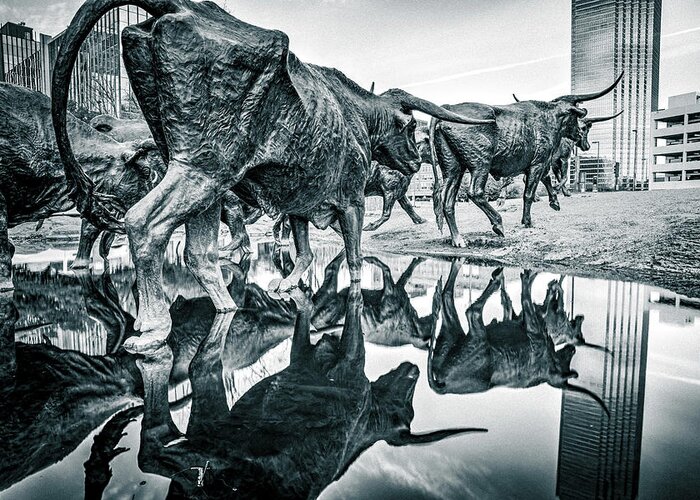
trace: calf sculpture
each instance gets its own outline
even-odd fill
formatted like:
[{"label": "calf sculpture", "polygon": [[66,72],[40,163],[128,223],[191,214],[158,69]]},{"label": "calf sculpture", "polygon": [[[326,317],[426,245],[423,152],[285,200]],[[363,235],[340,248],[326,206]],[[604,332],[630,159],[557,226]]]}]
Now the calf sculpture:
[{"label": "calf sculpture", "polygon": [[496,106],[474,103],[466,103],[444,106],[455,112],[495,119],[495,124],[470,127],[462,127],[436,119],[431,120],[429,132],[433,157],[441,169],[445,183],[442,193],[437,185],[434,196],[435,211],[438,225],[442,230],[443,218],[447,221],[453,246],[464,247],[465,243],[456,225],[455,208],[457,193],[464,173],[468,170],[471,174],[468,196],[488,217],[496,234],[503,236],[502,216],[486,200],[485,187],[489,173],[496,179],[526,173],[522,222],[527,227],[531,227],[530,207],[534,199],[536,188],[549,168],[554,154],[562,138],[568,138],[576,142],[581,136],[578,119],[586,116],[586,110],[578,107],[579,103],[598,98],[612,91],[623,76],[622,73],[613,84],[605,90],[589,94],[562,96],[549,102],[527,101],[501,106]]},{"label": "calf sculpture", "polygon": [[[13,247],[9,240],[7,229],[25,222],[38,222],[54,214],[75,208],[71,186],[63,170],[51,124],[50,99],[41,93],[2,82],[0,86],[0,291],[12,289],[11,266]],[[120,143],[71,116],[66,116],[65,125],[75,144],[76,155],[101,191],[111,193],[125,206],[131,206],[149,191],[157,179],[162,177],[165,167],[157,149],[152,141]]]},{"label": "calf sculpture", "polygon": [[[362,261],[360,239],[364,207],[363,193],[371,158],[409,175],[419,168],[412,110],[419,110],[443,120],[479,124],[493,123],[493,119],[470,120],[396,88],[378,96],[364,90],[337,70],[303,63],[289,51],[287,35],[244,23],[211,2],[196,3],[189,0],[90,0],[81,7],[66,31],[55,67],[52,86],[54,125],[64,167],[75,188],[75,195],[80,212],[99,227],[127,232],[135,264],[140,301],[136,327],[144,334],[127,342],[142,348],[162,344],[171,328],[160,271],[167,242],[175,227],[185,223],[187,238],[184,259],[219,311],[230,311],[235,307],[217,267],[216,250],[221,197],[231,188],[244,201],[263,210],[289,214],[297,252],[294,271],[288,278],[271,283],[271,288],[282,292],[293,288],[313,260],[308,237],[308,221],[322,229],[337,220],[342,230],[352,279],[359,281]],[[71,74],[81,44],[95,23],[107,11],[128,2],[143,8],[154,17],[123,30],[124,62],[136,96],[155,141],[168,165],[167,173],[157,187],[127,213],[123,222],[114,216],[111,201],[100,194],[73,154],[65,126],[66,106]]]},{"label": "calf sculpture", "polygon": [[[600,397],[587,389],[573,385],[568,381],[579,375],[569,367],[578,345],[586,345],[581,334],[582,316],[569,320],[564,308],[562,288],[556,280],[550,283],[544,303],[539,306],[532,301],[531,290],[535,274],[527,270],[521,273],[522,290],[521,295],[522,312],[518,315],[513,314],[512,304],[505,290],[502,268],[497,269],[482,295],[467,308],[466,316],[469,327],[468,335],[462,329],[454,304],[454,287],[460,264],[455,260],[443,290],[437,289],[433,302],[433,315],[437,318],[442,308],[443,320],[439,334],[430,344],[428,362],[428,377],[431,388],[438,393],[479,393],[498,386],[525,388],[545,383],[554,387],[585,394],[592,398],[608,413],[607,409]],[[504,312],[502,321],[494,320],[486,326],[483,321],[483,308],[486,302],[500,287]],[[562,348],[555,350],[555,342],[566,345]]]}]

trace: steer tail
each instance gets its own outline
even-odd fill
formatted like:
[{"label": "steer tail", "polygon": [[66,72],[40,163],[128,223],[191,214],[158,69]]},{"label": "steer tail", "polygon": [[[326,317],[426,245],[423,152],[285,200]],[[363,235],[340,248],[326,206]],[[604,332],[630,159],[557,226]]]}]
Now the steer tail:
[{"label": "steer tail", "polygon": [[65,32],[55,65],[52,80],[52,115],[57,144],[71,192],[81,214],[98,228],[124,233],[124,222],[116,217],[116,213],[123,212],[123,207],[119,201],[95,191],[94,182],[88,177],[76,158],[71,146],[67,130],[67,114],[68,96],[72,73],[81,45],[101,17],[110,10],[124,5],[131,4],[142,8],[155,17],[178,11],[180,1],[164,0],[88,0],[79,9]]},{"label": "steer tail", "polygon": [[436,125],[438,120],[435,118],[431,118],[429,129],[429,141],[432,167],[433,171],[434,179],[433,191],[432,195],[433,199],[433,209],[435,214],[438,227],[442,234],[444,218],[442,193],[441,184],[441,178],[439,170],[435,144],[435,133]]}]

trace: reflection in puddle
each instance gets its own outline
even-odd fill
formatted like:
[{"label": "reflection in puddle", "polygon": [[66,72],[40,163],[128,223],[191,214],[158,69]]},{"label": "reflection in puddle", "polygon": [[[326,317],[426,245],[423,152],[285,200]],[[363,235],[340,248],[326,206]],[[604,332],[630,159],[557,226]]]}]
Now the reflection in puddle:
[{"label": "reflection in puddle", "polygon": [[[133,333],[133,275],[128,254],[117,247],[110,257],[111,274],[69,273],[70,252],[55,261],[18,255],[14,293],[0,299],[1,346],[0,433],[5,450],[0,459],[0,498],[322,497],[327,498],[487,498],[519,497],[560,498],[691,496],[699,486],[700,444],[694,431],[700,423],[700,302],[644,285],[478,267],[464,263],[395,256],[367,257],[361,288],[351,287],[339,248],[315,247],[316,262],[291,300],[272,300],[265,291],[269,281],[284,272],[289,256],[261,243],[250,258],[221,261],[239,311],[220,316],[181,262],[181,245],[172,240],[164,273],[174,326],[166,349],[147,357],[132,355],[119,347]],[[488,428],[488,433],[464,434],[472,428]]]}]

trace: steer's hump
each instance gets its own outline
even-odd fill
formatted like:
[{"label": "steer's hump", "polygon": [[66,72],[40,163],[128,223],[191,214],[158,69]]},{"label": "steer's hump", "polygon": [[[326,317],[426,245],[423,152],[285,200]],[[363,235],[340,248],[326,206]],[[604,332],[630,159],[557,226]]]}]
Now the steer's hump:
[{"label": "steer's hump", "polygon": [[279,109],[288,109],[301,101],[288,73],[289,39],[284,33],[251,25],[234,17],[212,4],[193,4],[191,10],[163,16],[154,24],[152,33],[154,54],[159,77],[158,86],[161,97],[162,114],[165,128],[171,132],[171,139],[184,144],[201,140],[196,131],[187,130],[190,123],[209,124],[203,127],[211,132],[225,130],[242,139],[247,131],[255,136],[255,130],[274,119],[271,115]]},{"label": "steer's hump", "polygon": [[453,112],[476,119],[495,119],[497,114],[497,109],[487,104],[467,102],[453,105],[444,105],[443,107]]}]

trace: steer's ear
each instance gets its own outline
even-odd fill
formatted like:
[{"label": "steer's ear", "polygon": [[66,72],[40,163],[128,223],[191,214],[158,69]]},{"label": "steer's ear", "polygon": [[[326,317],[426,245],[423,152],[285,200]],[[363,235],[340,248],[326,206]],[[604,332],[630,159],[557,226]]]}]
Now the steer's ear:
[{"label": "steer's ear", "polygon": [[149,139],[137,144],[134,149],[123,153],[122,158],[126,167],[131,168],[138,172],[139,175],[154,182],[154,174],[159,177],[162,172],[157,172],[150,168],[150,165],[143,161],[152,153],[160,153],[154,141]]}]

